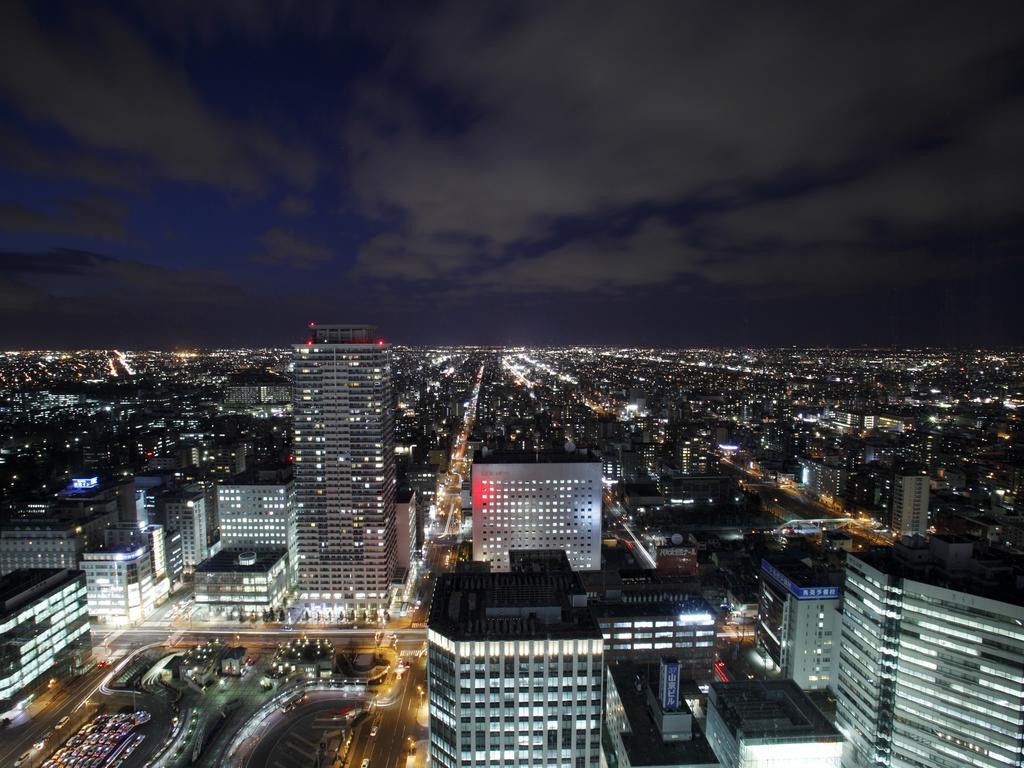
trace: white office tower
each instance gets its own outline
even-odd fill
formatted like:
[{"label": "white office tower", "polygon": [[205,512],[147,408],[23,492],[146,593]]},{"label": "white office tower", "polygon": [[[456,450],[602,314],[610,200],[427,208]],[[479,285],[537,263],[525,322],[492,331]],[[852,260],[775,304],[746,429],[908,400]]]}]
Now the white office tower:
[{"label": "white office tower", "polygon": [[461,768],[465,766],[537,766],[598,768],[601,753],[603,645],[600,631],[587,606],[587,596],[577,575],[569,569],[563,552],[521,553],[537,557],[519,573],[442,573],[435,587],[428,627],[429,762],[437,768]]},{"label": "white office tower", "polygon": [[926,474],[898,474],[894,477],[891,523],[891,530],[898,536],[923,535],[927,533],[928,525],[929,492],[930,480]]},{"label": "white office tower", "polygon": [[934,536],[929,540],[914,536],[883,552],[847,556],[837,701],[837,724],[848,742],[844,768],[942,768],[1020,766],[1024,757],[1024,607],[1020,580],[1012,566],[988,554],[976,555],[972,541],[952,536]]},{"label": "white office tower", "polygon": [[478,451],[474,457],[472,471],[472,524],[474,560],[488,563],[493,571],[509,571],[509,551],[514,549],[555,548],[565,551],[573,570],[600,570],[602,479],[602,463],[599,457],[586,451],[563,451],[491,452]]},{"label": "white office tower", "polygon": [[388,609],[390,586],[396,570],[395,473],[390,352],[388,346],[375,338],[375,327],[366,325],[310,325],[307,343],[293,347],[294,441],[299,597],[310,609],[341,610],[347,615],[373,616]]},{"label": "white office tower", "polygon": [[759,648],[784,677],[794,681],[802,690],[835,688],[835,669],[838,663],[839,608],[842,602],[840,587],[835,583],[841,580],[840,574],[812,568],[799,560],[777,558],[773,561],[761,560],[759,607],[756,634]]},{"label": "white office tower", "polygon": [[159,504],[163,509],[163,519],[168,529],[181,532],[181,538],[184,569],[186,573],[192,572],[197,565],[219,550],[219,542],[211,545],[211,537],[208,525],[207,499],[205,493],[199,486],[191,485],[179,491],[169,492],[161,498]]}]

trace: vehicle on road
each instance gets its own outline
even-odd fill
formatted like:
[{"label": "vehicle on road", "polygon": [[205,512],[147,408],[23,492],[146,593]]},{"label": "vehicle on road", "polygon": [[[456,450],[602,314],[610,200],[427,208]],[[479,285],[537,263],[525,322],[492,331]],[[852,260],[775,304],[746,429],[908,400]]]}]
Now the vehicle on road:
[{"label": "vehicle on road", "polygon": [[370,763],[369,759],[363,759],[361,764],[361,768],[369,768]]},{"label": "vehicle on road", "polygon": [[70,716],[65,716],[56,724],[55,729],[60,729],[64,727],[70,720]]},{"label": "vehicle on road", "polygon": [[14,764],[14,767],[17,768],[25,763],[30,759],[32,753],[31,750],[22,754]]},{"label": "vehicle on road", "polygon": [[370,731],[369,736],[373,737],[377,734],[379,727],[377,724],[374,724]]}]

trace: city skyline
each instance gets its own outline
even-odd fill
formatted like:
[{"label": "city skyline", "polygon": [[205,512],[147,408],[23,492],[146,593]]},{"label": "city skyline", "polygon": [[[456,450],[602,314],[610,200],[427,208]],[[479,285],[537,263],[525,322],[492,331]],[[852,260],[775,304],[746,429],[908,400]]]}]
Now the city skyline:
[{"label": "city skyline", "polygon": [[1024,343],[1014,311],[1024,268],[1021,255],[1024,164],[1016,138],[1024,129],[1024,12],[1019,4],[911,3],[826,10],[794,4],[732,12],[716,5],[524,4],[463,7],[458,4],[257,4],[145,7],[114,1],[102,6],[4,4],[0,91],[0,348],[154,348],[286,345],[294,328],[311,320],[373,322],[401,343],[716,345],[999,345]]}]

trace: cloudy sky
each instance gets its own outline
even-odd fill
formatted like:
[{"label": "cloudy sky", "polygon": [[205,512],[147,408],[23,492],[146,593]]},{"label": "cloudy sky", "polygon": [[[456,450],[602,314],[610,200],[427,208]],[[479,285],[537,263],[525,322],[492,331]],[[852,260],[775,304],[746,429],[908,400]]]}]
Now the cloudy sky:
[{"label": "cloudy sky", "polygon": [[1024,2],[600,2],[316,3],[312,2],[22,3],[0,2],[0,348],[114,346],[133,348],[287,343],[301,338],[306,321],[373,322],[398,343],[590,343],[671,345],[1024,344]]}]

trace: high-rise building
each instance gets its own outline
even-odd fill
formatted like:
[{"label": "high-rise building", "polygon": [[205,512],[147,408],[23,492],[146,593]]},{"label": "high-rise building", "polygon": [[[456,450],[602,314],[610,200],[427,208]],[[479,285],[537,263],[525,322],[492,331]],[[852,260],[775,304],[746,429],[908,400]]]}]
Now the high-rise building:
[{"label": "high-rise building", "polygon": [[397,562],[400,567],[406,569],[410,568],[415,558],[415,553],[419,546],[418,539],[418,520],[417,497],[416,492],[409,490],[398,491],[396,498]]},{"label": "high-rise building", "polygon": [[899,536],[925,535],[928,529],[928,516],[930,479],[927,474],[917,473],[905,473],[899,470],[894,478],[891,517],[891,530]]},{"label": "high-rise building", "polygon": [[290,472],[256,470],[235,477],[217,487],[217,506],[221,545],[224,550],[248,551],[286,550],[288,554],[290,582],[294,584],[297,577],[297,530],[295,516],[294,484]]},{"label": "high-rise building", "polygon": [[842,736],[800,688],[791,680],[727,682],[711,684],[707,699],[707,738],[723,768],[840,768],[843,746]]},{"label": "high-rise building", "polygon": [[570,570],[563,551],[515,552],[512,573],[455,572],[441,575],[435,588],[428,625],[428,682],[430,762],[435,766],[563,766],[593,768],[599,765],[601,752],[603,649],[602,635],[587,605],[587,596],[577,575]]},{"label": "high-rise building", "polygon": [[812,569],[800,560],[761,560],[759,609],[756,634],[759,646],[784,677],[793,680],[802,689],[834,688],[835,669],[838,663],[838,626],[841,601],[840,575]]},{"label": "high-rise building", "polygon": [[161,518],[169,530],[175,530],[181,533],[183,564],[186,573],[192,572],[197,565],[219,550],[219,542],[214,542],[209,527],[209,520],[206,495],[198,486],[191,486],[179,491],[167,492],[160,500],[159,506],[162,510]]},{"label": "high-rise building", "polygon": [[473,459],[472,477],[473,560],[487,562],[495,572],[509,570],[509,551],[516,549],[556,548],[565,551],[573,570],[596,570],[600,568],[602,481],[602,465],[599,457],[588,451],[477,452]]},{"label": "high-rise building", "polygon": [[294,443],[299,594],[304,602],[361,614],[387,611],[396,564],[397,537],[394,504],[396,488],[390,353],[387,344],[376,338],[374,325],[310,325],[307,343],[293,347]]},{"label": "high-rise building", "polygon": [[976,553],[973,541],[953,536],[932,536],[928,541],[918,536],[901,540],[891,549],[847,556],[837,696],[837,724],[848,742],[844,768],[907,768],[925,766],[940,768],[1015,766],[1022,765],[1024,737],[1024,606],[1020,580],[1012,565],[986,553]]}]

